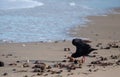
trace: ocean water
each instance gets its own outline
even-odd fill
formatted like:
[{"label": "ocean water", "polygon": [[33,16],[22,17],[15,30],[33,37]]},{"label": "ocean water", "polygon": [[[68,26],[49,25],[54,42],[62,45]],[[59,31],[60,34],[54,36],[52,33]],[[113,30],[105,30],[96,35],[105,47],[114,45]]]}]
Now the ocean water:
[{"label": "ocean water", "polygon": [[114,8],[119,8],[120,6],[120,0],[0,0],[0,41],[4,42],[8,41],[19,42],[28,42],[47,41],[51,41],[69,39],[67,40],[74,38],[70,36],[69,35],[69,29],[70,29],[81,24],[84,24],[89,21],[84,17],[98,15],[106,15],[110,13],[117,13],[112,10]]}]

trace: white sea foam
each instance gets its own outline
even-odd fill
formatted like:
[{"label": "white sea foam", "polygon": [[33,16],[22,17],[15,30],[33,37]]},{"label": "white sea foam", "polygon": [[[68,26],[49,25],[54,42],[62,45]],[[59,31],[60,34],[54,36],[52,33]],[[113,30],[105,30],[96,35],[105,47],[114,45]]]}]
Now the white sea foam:
[{"label": "white sea foam", "polygon": [[74,2],[69,3],[70,6],[75,6],[77,4]]},{"label": "white sea foam", "polygon": [[13,9],[26,8],[32,8],[38,6],[43,6],[44,4],[44,3],[31,0],[0,0],[0,6],[1,4],[0,9]]}]

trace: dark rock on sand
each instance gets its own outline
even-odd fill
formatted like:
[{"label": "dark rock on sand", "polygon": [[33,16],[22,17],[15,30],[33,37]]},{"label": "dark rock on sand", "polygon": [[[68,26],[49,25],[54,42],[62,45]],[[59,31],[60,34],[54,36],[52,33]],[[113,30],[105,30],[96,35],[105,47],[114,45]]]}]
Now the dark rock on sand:
[{"label": "dark rock on sand", "polygon": [[24,63],[23,66],[24,67],[29,67],[29,64],[28,63]]},{"label": "dark rock on sand", "polygon": [[44,72],[46,68],[46,64],[45,63],[41,63],[39,64],[38,64],[34,66],[33,65],[34,72]]},{"label": "dark rock on sand", "polygon": [[8,75],[8,73],[3,73],[3,77],[4,76]]},{"label": "dark rock on sand", "polygon": [[114,55],[111,55],[110,58],[113,59],[118,59],[118,56]]},{"label": "dark rock on sand", "polygon": [[3,67],[4,66],[4,62],[0,61],[0,67]]},{"label": "dark rock on sand", "polygon": [[35,72],[43,72],[40,68],[36,68],[32,71]]},{"label": "dark rock on sand", "polygon": [[120,60],[119,60],[115,63],[118,65],[120,65]]}]

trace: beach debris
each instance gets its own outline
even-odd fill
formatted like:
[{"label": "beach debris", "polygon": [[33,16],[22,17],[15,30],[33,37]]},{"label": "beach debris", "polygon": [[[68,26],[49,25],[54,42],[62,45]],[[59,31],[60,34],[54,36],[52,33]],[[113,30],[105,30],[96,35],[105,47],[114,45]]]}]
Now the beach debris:
[{"label": "beach debris", "polygon": [[37,64],[33,66],[34,72],[44,72],[46,68],[46,64],[44,63],[39,63],[41,64]]},{"label": "beach debris", "polygon": [[98,60],[96,61],[92,61],[91,64],[100,64],[102,63]]},{"label": "beach debris", "polygon": [[67,62],[67,60],[63,60],[62,62]]},{"label": "beach debris", "polygon": [[102,49],[108,49],[112,48],[108,46],[104,48]]},{"label": "beach debris", "polygon": [[17,66],[17,64],[15,63],[10,63],[9,66]]},{"label": "beach debris", "polygon": [[119,65],[120,65],[120,60],[116,61],[116,64]]},{"label": "beach debris", "polygon": [[64,48],[64,51],[71,51],[70,48]]},{"label": "beach debris", "polygon": [[67,59],[69,59],[69,62],[74,62],[75,59],[73,57],[69,57],[68,55]]},{"label": "beach debris", "polygon": [[16,69],[12,69],[12,71],[16,71]]},{"label": "beach debris", "polygon": [[17,60],[16,63],[20,63],[22,61]]},{"label": "beach debris", "polygon": [[100,61],[104,61],[108,60],[107,57],[101,57],[103,56],[99,57],[100,59]]},{"label": "beach debris", "polygon": [[107,45],[112,48],[119,48],[120,47],[118,42],[110,42],[112,43],[108,43]]},{"label": "beach debris", "polygon": [[0,67],[4,67],[4,62],[0,61]]},{"label": "beach debris", "polygon": [[5,72],[4,74],[3,72],[3,76],[5,76],[9,74]]},{"label": "beach debris", "polygon": [[44,73],[38,72],[37,75],[39,76],[43,74]]},{"label": "beach debris", "polygon": [[40,68],[36,68],[32,71],[35,72],[43,72]]},{"label": "beach debris", "polygon": [[118,59],[119,56],[113,55],[111,55],[110,58],[113,59]]},{"label": "beach debris", "polygon": [[28,63],[24,63],[23,66],[24,67],[29,67],[29,64]]},{"label": "beach debris", "polygon": [[109,62],[102,62],[98,60],[96,61],[92,61],[91,64],[97,65],[100,66],[104,66],[102,67],[106,66],[110,66],[114,64],[115,63]]},{"label": "beach debris", "polygon": [[48,76],[48,74],[44,74],[44,76]]},{"label": "beach debris", "polygon": [[42,63],[38,60],[37,60],[33,63],[35,64],[39,64]]},{"label": "beach debris", "polygon": [[92,69],[87,70],[90,72],[92,72]]},{"label": "beach debris", "polygon": [[47,68],[45,69],[49,69],[53,68],[49,65],[45,67]]},{"label": "beach debris", "polygon": [[14,56],[11,54],[7,54],[7,56]]},{"label": "beach debris", "polygon": [[93,52],[93,54],[98,54],[98,52]]}]

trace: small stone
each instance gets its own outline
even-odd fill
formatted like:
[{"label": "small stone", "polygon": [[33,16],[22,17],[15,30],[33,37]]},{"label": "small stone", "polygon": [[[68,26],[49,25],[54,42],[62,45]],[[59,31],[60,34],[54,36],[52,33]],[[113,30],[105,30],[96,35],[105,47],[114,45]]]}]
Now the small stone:
[{"label": "small stone", "polygon": [[28,63],[24,63],[23,66],[24,67],[29,67],[29,64]]},{"label": "small stone", "polygon": [[91,64],[101,64],[101,62],[99,61],[92,61]]},{"label": "small stone", "polygon": [[47,70],[47,72],[51,72],[51,70]]},{"label": "small stone", "polygon": [[16,71],[16,69],[12,69],[12,71]]},{"label": "small stone", "polygon": [[41,72],[41,69],[37,68],[36,68],[32,71],[35,72]]},{"label": "small stone", "polygon": [[4,67],[4,62],[0,61],[0,67]]},{"label": "small stone", "polygon": [[87,71],[92,72],[92,70],[90,69]]},{"label": "small stone", "polygon": [[49,65],[50,66],[46,67],[46,69],[50,69],[53,68]]},{"label": "small stone", "polygon": [[106,47],[103,49],[110,49],[110,47]]},{"label": "small stone", "polygon": [[70,48],[64,48],[64,51],[70,51]]},{"label": "small stone", "polygon": [[98,52],[93,52],[93,54],[98,54]]},{"label": "small stone", "polygon": [[9,75],[8,74],[8,73],[4,73],[3,76]]},{"label": "small stone", "polygon": [[119,60],[115,63],[118,65],[120,65],[120,60]]},{"label": "small stone", "polygon": [[14,56],[12,54],[8,54],[7,56]]},{"label": "small stone", "polygon": [[78,64],[78,61],[76,60],[74,60],[74,64]]},{"label": "small stone", "polygon": [[64,62],[68,62],[65,60],[61,61]]},{"label": "small stone", "polygon": [[51,74],[55,74],[55,71],[51,71]]},{"label": "small stone", "polygon": [[46,76],[48,76],[48,74],[43,75]]},{"label": "small stone", "polygon": [[10,63],[9,66],[17,66],[17,64],[15,63]]},{"label": "small stone", "polygon": [[69,70],[68,68],[68,72],[71,72],[70,68]]},{"label": "small stone", "polygon": [[45,63],[41,63],[36,65],[32,68],[40,68],[43,72],[45,70],[46,66],[46,64]]},{"label": "small stone", "polygon": [[69,58],[69,62],[74,62],[74,58],[72,57],[67,57],[68,60]]},{"label": "small stone", "polygon": [[112,58],[110,59],[118,59],[118,56],[113,55],[109,56]]},{"label": "small stone", "polygon": [[44,73],[37,73],[38,76],[42,75]]},{"label": "small stone", "polygon": [[20,61],[16,61],[16,63],[20,63]]}]

